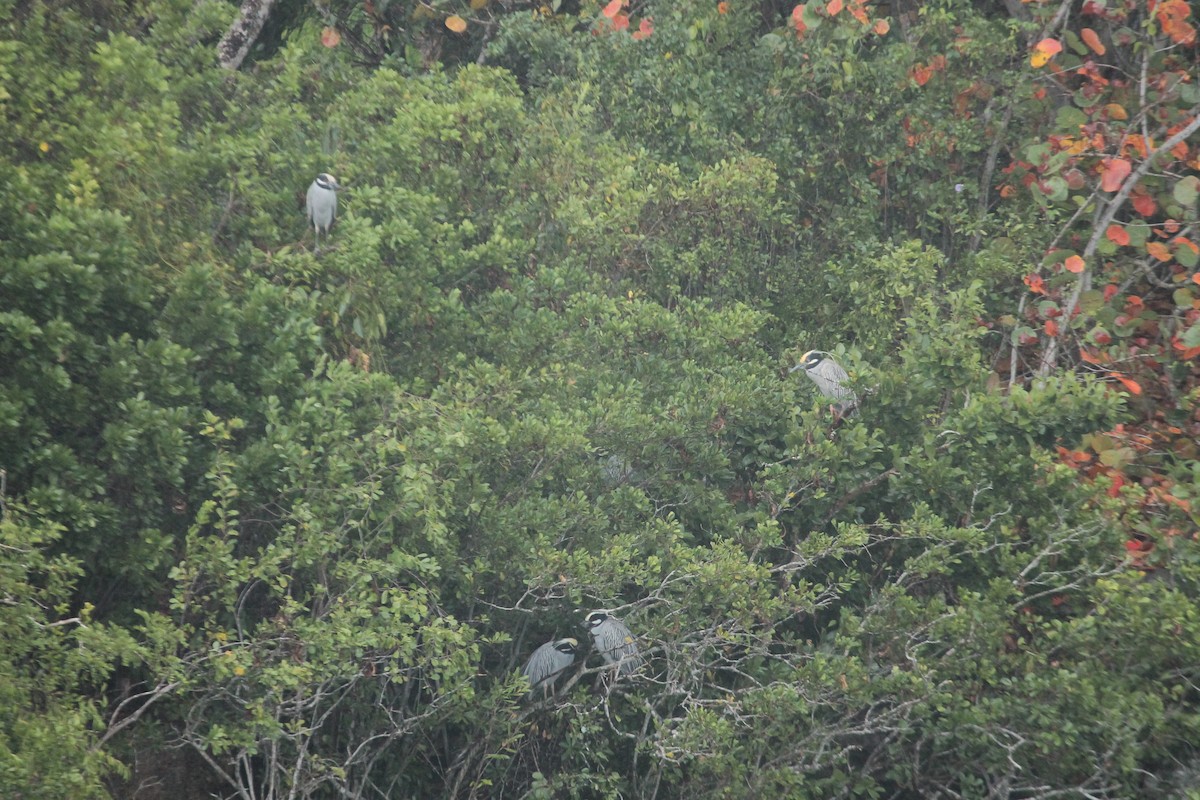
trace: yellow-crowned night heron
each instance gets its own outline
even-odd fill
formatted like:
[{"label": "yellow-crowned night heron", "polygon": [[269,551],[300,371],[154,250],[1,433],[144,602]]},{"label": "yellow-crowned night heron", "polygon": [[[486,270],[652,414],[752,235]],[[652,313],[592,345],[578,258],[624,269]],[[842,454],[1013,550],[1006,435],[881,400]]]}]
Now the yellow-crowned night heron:
[{"label": "yellow-crowned night heron", "polygon": [[527,679],[531,687],[526,697],[532,697],[539,688],[547,695],[551,694],[559,677],[574,663],[578,644],[575,638],[564,638],[547,642],[535,650],[522,669],[522,673]]},{"label": "yellow-crowned night heron", "polygon": [[337,207],[337,192],[340,188],[335,178],[327,173],[320,173],[308,189],[306,197],[306,213],[309,220],[314,227],[318,249],[319,247],[319,238],[322,228],[328,235],[336,215]]},{"label": "yellow-crowned night heron", "polygon": [[802,370],[816,385],[821,394],[834,402],[835,413],[840,417],[853,410],[858,405],[858,397],[849,386],[849,375],[827,352],[811,350],[801,356],[800,362],[790,369],[790,373]]},{"label": "yellow-crowned night heron", "polygon": [[622,621],[614,617],[609,609],[599,609],[590,612],[585,618],[584,625],[589,630],[595,649],[599,652],[606,664],[617,666],[617,676],[631,675],[643,662],[630,630]]}]

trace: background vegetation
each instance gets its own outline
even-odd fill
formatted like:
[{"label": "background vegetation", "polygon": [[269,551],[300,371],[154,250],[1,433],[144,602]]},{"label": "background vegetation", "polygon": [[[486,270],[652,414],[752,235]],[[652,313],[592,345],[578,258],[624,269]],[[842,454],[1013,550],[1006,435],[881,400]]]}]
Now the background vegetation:
[{"label": "background vegetation", "polygon": [[[1200,159],[1196,16],[1184,0],[818,2],[386,0],[267,3],[267,23],[238,69],[220,66],[218,45],[240,12],[227,2],[0,0],[0,764],[0,795],[10,798],[828,798],[1200,798],[1200,280],[1197,229]],[[635,632],[647,666],[610,687],[595,653],[581,659],[556,698],[531,704],[516,670],[540,643],[572,634],[592,607],[613,607]],[[809,348],[833,351],[864,401],[840,422],[792,364]],[[346,186],[330,245],[315,253],[302,196],[320,170]]]}]

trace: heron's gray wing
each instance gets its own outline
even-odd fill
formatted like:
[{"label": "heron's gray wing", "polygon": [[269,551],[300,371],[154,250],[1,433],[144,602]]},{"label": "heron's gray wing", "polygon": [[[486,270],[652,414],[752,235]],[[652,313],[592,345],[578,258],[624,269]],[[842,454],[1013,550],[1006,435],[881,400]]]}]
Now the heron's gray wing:
[{"label": "heron's gray wing", "polygon": [[632,673],[642,662],[636,643],[629,628],[621,620],[609,619],[595,630],[595,637],[597,648],[606,662],[610,664],[620,664],[619,673],[623,675]]},{"label": "heron's gray wing", "polygon": [[543,644],[534,652],[521,671],[530,683],[531,691],[547,684],[553,684],[560,673],[570,667],[574,662],[574,655],[561,652],[556,646],[557,640]]},{"label": "heron's gray wing", "polygon": [[536,649],[524,666],[522,672],[529,681],[531,690],[539,687],[553,672],[553,668],[551,664],[551,654],[556,653],[552,643],[546,643]]},{"label": "heron's gray wing", "polygon": [[848,387],[849,375],[837,362],[830,358],[825,358],[806,372],[817,385],[820,392],[827,397],[839,400],[855,398],[853,390]]},{"label": "heron's gray wing", "polygon": [[318,189],[316,182],[314,181],[309,187],[306,196],[306,215],[310,222],[313,221],[315,194]]}]

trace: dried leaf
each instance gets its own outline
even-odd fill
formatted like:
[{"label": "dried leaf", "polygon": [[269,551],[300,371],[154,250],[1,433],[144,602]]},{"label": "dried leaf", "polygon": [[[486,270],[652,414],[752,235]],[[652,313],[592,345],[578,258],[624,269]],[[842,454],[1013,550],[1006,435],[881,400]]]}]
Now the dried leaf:
[{"label": "dried leaf", "polygon": [[452,15],[446,19],[445,24],[446,28],[456,33],[463,33],[467,27],[467,22],[461,17],[457,15]]}]

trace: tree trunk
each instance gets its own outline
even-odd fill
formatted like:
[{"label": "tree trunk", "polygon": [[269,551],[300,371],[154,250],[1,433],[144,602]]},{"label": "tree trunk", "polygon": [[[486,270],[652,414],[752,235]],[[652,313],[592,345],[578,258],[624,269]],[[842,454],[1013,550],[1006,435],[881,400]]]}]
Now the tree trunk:
[{"label": "tree trunk", "polygon": [[219,63],[224,68],[234,70],[239,69],[250,49],[261,32],[276,0],[243,0],[238,17],[234,22],[218,44]]}]

